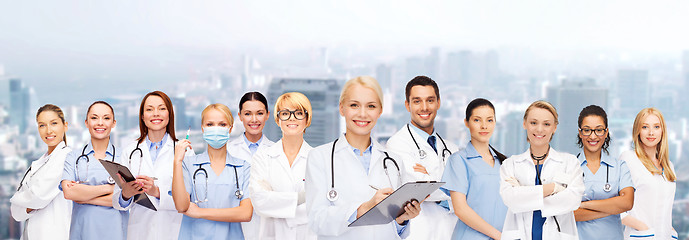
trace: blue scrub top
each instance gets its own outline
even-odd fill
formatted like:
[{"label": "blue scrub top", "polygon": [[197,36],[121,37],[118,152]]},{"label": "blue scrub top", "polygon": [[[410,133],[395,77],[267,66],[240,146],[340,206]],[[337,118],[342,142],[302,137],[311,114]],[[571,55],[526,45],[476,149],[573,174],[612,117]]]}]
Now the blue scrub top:
[{"label": "blue scrub top", "polygon": [[[484,162],[481,156],[470,142],[464,149],[451,155],[448,162],[441,180],[447,183],[440,189],[450,196],[450,191],[460,192],[466,195],[468,205],[483,219],[498,230],[502,230],[507,211],[507,207],[504,204],[499,194],[500,185],[500,163],[495,153],[491,150],[495,163],[493,167]],[[452,239],[490,239],[489,237],[469,227],[460,220],[456,225],[453,234]]]},{"label": "blue scrub top", "polygon": [[[217,177],[210,165],[210,160],[207,152],[202,153],[204,154],[185,157],[183,167],[184,180],[186,189],[190,194],[190,200],[193,202],[197,200],[196,195],[201,200],[208,199],[208,201],[196,204],[202,208],[231,208],[239,206],[241,200],[249,198],[249,187],[250,166],[248,162],[231,156],[227,153],[225,167],[221,174]],[[192,218],[184,215],[182,221],[179,235],[179,239],[212,239],[216,240],[233,239],[244,239],[242,230],[239,222],[222,222]],[[237,187],[236,179],[238,179],[240,188],[243,192],[242,198],[238,200],[235,194]],[[205,169],[208,174],[207,179],[202,170],[196,173],[196,184],[193,184],[193,175],[200,167]],[[208,191],[206,191],[206,178],[208,182]],[[237,171],[237,175],[235,175],[235,166]]]},{"label": "blue scrub top", "polygon": [[[73,203],[73,206],[70,231],[70,239],[126,239],[127,226],[128,222],[128,211],[120,211],[110,207],[86,204]],[[62,180],[79,181],[89,180],[84,184],[93,186],[108,184],[109,175],[101,163],[94,156],[94,151],[90,142],[84,151],[84,147],[75,148],[66,157]],[[106,152],[106,156],[105,160],[114,160],[119,163],[120,157],[114,146],[109,144]],[[87,157],[82,156],[82,150]],[[117,156],[112,156],[114,151]],[[78,177],[77,174],[76,167],[78,167]]]},{"label": "blue scrub top", "polygon": [[[598,200],[607,199],[613,197],[619,196],[619,191],[627,187],[633,187],[633,184],[630,172],[625,162],[617,159],[606,154],[601,154],[601,166],[594,175],[586,165],[587,162],[583,152],[577,155],[584,175],[585,190],[581,201]],[[623,228],[619,214],[589,221],[577,222],[577,229],[581,239],[601,239],[620,240],[624,239]],[[607,169],[609,169],[609,183],[612,188],[610,192],[605,192],[604,188],[606,181]]]}]

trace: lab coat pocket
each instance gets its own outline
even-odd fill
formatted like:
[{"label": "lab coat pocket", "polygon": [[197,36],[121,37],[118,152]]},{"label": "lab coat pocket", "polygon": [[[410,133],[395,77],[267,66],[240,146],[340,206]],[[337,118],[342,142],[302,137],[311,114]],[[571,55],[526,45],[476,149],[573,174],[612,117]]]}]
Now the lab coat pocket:
[{"label": "lab coat pocket", "polygon": [[511,230],[507,231],[503,231],[501,235],[501,240],[513,240],[526,239],[524,235],[523,236],[523,231],[519,230]]},{"label": "lab coat pocket", "polygon": [[632,230],[629,235],[630,239],[649,240],[654,240],[655,238],[655,232],[653,229],[649,229],[648,230],[638,231],[636,230]]}]

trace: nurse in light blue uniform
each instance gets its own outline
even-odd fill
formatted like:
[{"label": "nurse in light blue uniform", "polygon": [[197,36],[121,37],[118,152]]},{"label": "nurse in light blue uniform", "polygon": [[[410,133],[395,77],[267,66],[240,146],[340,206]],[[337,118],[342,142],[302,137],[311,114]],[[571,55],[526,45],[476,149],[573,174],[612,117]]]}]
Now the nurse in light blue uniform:
[{"label": "nurse in light blue uniform", "polygon": [[607,127],[607,115],[601,107],[595,105],[591,105],[584,108],[579,115],[578,122],[579,128],[578,143],[583,149],[577,156],[583,171],[585,189],[580,208],[574,212],[580,239],[600,239],[619,240],[623,239],[623,227],[621,222],[620,213],[630,210],[633,206],[634,194],[633,182],[631,176],[630,171],[625,162],[610,156],[607,151],[610,139]]},{"label": "nurse in light blue uniform", "polygon": [[194,156],[184,156],[186,149],[191,146],[189,140],[181,140],[176,146],[173,173],[172,194],[176,209],[184,214],[178,239],[244,239],[240,222],[248,222],[251,218],[253,210],[248,191],[250,167],[246,161],[230,156],[227,152],[227,142],[233,121],[231,111],[223,104],[212,104],[204,109],[202,116],[204,140],[208,143],[206,153]]},{"label": "nurse in light blue uniform", "polygon": [[98,159],[108,160],[118,162],[120,153],[110,141],[110,131],[116,125],[113,108],[107,103],[102,101],[97,101],[90,106],[87,113],[86,125],[91,135],[91,141],[83,147],[75,147],[73,151],[66,156],[63,177],[60,188],[64,193],[66,199],[74,201],[70,231],[70,239],[125,239],[128,220],[128,212],[116,210],[112,206],[112,197],[114,182]]},{"label": "nurse in light blue uniform", "polygon": [[507,210],[499,194],[500,186],[500,165],[507,158],[491,147],[489,142],[495,126],[495,112],[492,103],[486,99],[478,98],[469,103],[466,110],[465,124],[471,133],[471,140],[463,150],[451,155],[446,166],[442,179],[446,184],[440,188],[452,198],[452,204],[455,214],[459,219],[454,229],[452,239],[500,239],[500,236]]}]

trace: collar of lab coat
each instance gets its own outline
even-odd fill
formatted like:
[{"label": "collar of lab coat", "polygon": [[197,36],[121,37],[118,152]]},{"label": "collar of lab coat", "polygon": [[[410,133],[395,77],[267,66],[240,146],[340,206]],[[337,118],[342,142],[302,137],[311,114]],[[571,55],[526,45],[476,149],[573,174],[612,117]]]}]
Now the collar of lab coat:
[{"label": "collar of lab coat", "polygon": [[[336,144],[335,151],[337,152],[343,149],[348,149],[351,144],[349,144],[344,134],[340,135],[338,142],[342,144]],[[384,152],[385,148],[379,143],[371,138],[372,149],[371,150],[373,155],[374,150],[375,151]]]},{"label": "collar of lab coat", "polygon": [[[467,145],[465,149],[462,151],[465,155],[465,159],[470,160],[468,159],[478,158],[482,158],[482,157],[477,151],[471,142],[471,140]],[[493,150],[489,147],[489,150],[494,159],[497,159],[497,156]]]},{"label": "collar of lab coat", "polygon": [[[226,165],[230,166],[241,167],[244,165],[245,161],[241,159],[233,157],[229,153],[227,154],[226,155]],[[206,150],[203,154],[198,157],[194,158],[194,162],[192,162],[192,165],[196,166],[206,164],[210,164],[210,158],[207,151]]]},{"label": "collar of lab coat", "polygon": [[[267,155],[272,158],[274,158],[284,154],[284,150],[282,146],[282,139],[280,139],[280,140],[267,149],[266,150]],[[302,158],[306,159],[308,157],[308,153],[312,148],[304,139],[297,155],[296,159]]]},{"label": "collar of lab coat", "polygon": [[[114,149],[114,145],[112,145],[109,141],[107,146],[108,146],[106,150],[106,159],[103,160],[112,160],[116,157],[114,156],[113,155]],[[84,154],[89,155],[94,154],[95,152],[93,149],[92,141],[87,144],[86,151],[85,149]],[[111,158],[112,156],[112,159],[107,159],[108,157],[107,158],[108,154]]]},{"label": "collar of lab coat", "polygon": [[[615,167],[615,162],[609,154],[605,154],[604,152],[601,152],[601,163],[604,163],[610,167]],[[583,151],[581,151],[578,155],[577,157],[580,163],[580,166],[584,166],[587,162],[586,158],[585,160],[585,155]]]},{"label": "collar of lab coat", "polygon": [[[548,156],[546,160],[550,160],[559,162],[563,162],[565,160],[560,157],[560,153],[555,150],[554,148],[550,147],[548,154]],[[526,152],[520,155],[519,156],[518,154],[519,158],[515,159],[515,162],[519,162],[524,161],[531,160],[531,158],[530,147]]]},{"label": "collar of lab coat", "polygon": [[434,128],[432,132],[433,133],[429,134],[417,127],[411,123],[406,124],[409,126],[412,131],[413,132],[414,132],[419,136],[421,137],[424,142],[427,142],[427,140],[430,136],[435,135],[436,132],[434,130],[435,130]]}]

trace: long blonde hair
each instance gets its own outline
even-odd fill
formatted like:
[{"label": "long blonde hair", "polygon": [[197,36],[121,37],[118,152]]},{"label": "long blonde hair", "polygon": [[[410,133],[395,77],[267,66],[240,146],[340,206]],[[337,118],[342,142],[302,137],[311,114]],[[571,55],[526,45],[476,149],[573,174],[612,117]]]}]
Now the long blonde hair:
[{"label": "long blonde hair", "polygon": [[[669,148],[666,125],[662,114],[657,108],[645,108],[638,113],[635,119],[633,127],[633,138],[635,153],[647,170],[653,174],[664,174],[665,179],[673,183],[676,179],[675,172],[670,168],[669,153]],[[664,171],[657,169],[651,160],[651,156],[647,155],[643,148],[640,136],[640,132],[642,125],[642,121],[646,119],[649,115],[654,115],[658,117],[660,121],[662,131],[662,135],[660,140],[656,147],[656,157],[659,161],[661,166]]]}]

